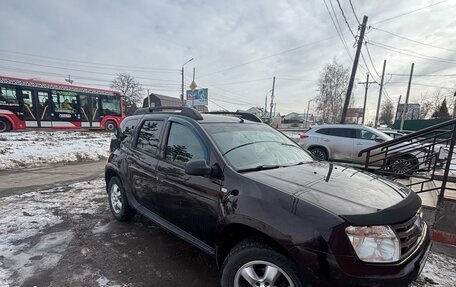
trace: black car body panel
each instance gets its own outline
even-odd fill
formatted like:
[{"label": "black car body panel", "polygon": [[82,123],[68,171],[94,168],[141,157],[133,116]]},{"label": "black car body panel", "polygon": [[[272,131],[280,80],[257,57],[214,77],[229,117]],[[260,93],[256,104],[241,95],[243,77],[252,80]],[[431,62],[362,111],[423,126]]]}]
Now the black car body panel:
[{"label": "black car body panel", "polygon": [[[227,230],[244,227],[266,237],[279,246],[283,252],[294,260],[310,283],[316,286],[384,286],[402,285],[415,279],[430,243],[429,229],[424,230],[412,251],[398,262],[389,264],[375,264],[363,262],[357,257],[345,232],[345,228],[350,225],[381,225],[397,223],[407,220],[417,212],[421,204],[419,198],[403,186],[355,169],[314,161],[286,167],[240,173],[227,163],[219,149],[204,127],[213,123],[240,123],[239,119],[225,116],[203,115],[203,120],[195,120],[175,114],[145,114],[125,118],[137,120],[137,124],[133,131],[128,131],[127,139],[119,138],[119,146],[111,153],[106,166],[106,181],[113,176],[119,177],[128,196],[128,201],[136,210],[165,228],[205,251],[223,258],[219,253],[228,242]],[[210,175],[198,176],[186,174],[184,167],[166,158],[167,141],[172,123],[177,123],[186,127],[199,137],[206,149],[207,162],[213,171]],[[164,121],[163,128],[160,133],[156,154],[147,154],[135,147],[141,125],[148,120]],[[245,120],[240,121],[246,125],[259,125]]]}]

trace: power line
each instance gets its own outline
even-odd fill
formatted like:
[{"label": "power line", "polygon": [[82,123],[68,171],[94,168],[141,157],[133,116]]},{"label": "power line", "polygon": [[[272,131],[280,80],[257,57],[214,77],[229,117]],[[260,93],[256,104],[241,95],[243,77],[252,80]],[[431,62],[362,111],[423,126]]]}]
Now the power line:
[{"label": "power line", "polygon": [[367,52],[368,56],[368,57],[373,68],[378,77],[380,77],[380,75],[376,69],[376,68],[373,62],[369,49],[367,45],[367,43],[366,41],[364,46]]},{"label": "power line", "polygon": [[[337,0],[338,5],[341,11],[341,12],[346,24],[348,27],[353,37],[356,39],[356,35],[355,34],[352,30],[349,24],[342,8],[339,0]],[[356,14],[355,15],[356,17]]]},{"label": "power line", "polygon": [[361,25],[361,23],[358,18],[352,3],[352,0],[349,0],[350,5],[353,13],[359,25]]},{"label": "power line", "polygon": [[382,29],[374,27],[371,27],[372,29],[380,31],[397,37],[403,39],[419,44],[434,48],[439,49],[445,50],[447,51],[456,52],[456,50],[452,49],[449,49],[433,45],[425,43],[408,38]]},{"label": "power line", "polygon": [[[456,90],[456,87],[451,87],[439,86],[426,84],[414,82],[413,81],[412,85],[416,85],[430,87],[445,89],[452,90]],[[409,82],[390,82],[392,84],[407,83]]]},{"label": "power line", "polygon": [[292,48],[275,53],[270,55],[255,59],[239,64],[226,68],[206,74],[198,77],[201,78],[211,76],[215,74],[221,73],[227,71],[253,63],[265,60],[274,57],[285,54],[290,53],[303,48],[318,44],[332,39],[336,37],[337,36],[332,36],[327,38],[308,43]]},{"label": "power line", "polygon": [[[28,62],[19,61],[7,59],[1,59],[0,57],[0,61],[4,61],[9,62],[22,64],[36,66],[50,68],[63,70],[70,71],[74,71],[93,74],[104,75],[115,77],[118,76],[109,73],[93,71],[77,69],[71,68],[54,66],[50,65],[46,65]],[[134,77],[138,79],[155,80],[167,82],[174,82],[176,81],[172,81],[163,79],[153,79],[146,77]]]},{"label": "power line", "polygon": [[121,68],[129,68],[146,70],[165,71],[169,71],[178,72],[178,70],[170,69],[155,68],[141,67],[135,66],[119,65],[102,63],[92,62],[83,61],[70,59],[61,58],[45,56],[33,54],[17,52],[15,51],[4,50],[0,50],[0,52],[12,54],[22,55],[35,57],[54,60],[58,60],[66,62],[70,62],[88,64],[102,66]]},{"label": "power line", "polygon": [[208,101],[214,104],[220,108],[221,108],[226,111],[227,111],[229,110],[220,105],[215,102],[215,101],[208,99]]},{"label": "power line", "polygon": [[[353,59],[350,53],[344,38],[342,34],[339,31],[338,27],[338,23],[337,21],[337,26],[333,17],[325,0],[323,0],[324,3],[326,7],[328,13],[334,26],[339,37],[342,42],[343,45],[348,55],[351,60],[352,62],[353,60]],[[331,6],[332,6],[332,2],[330,1]],[[333,10],[334,12],[334,9]],[[340,26],[339,27],[340,29]]]},{"label": "power line", "polygon": [[[369,42],[369,43],[379,48],[380,48],[392,51],[400,54],[407,55],[413,57],[431,61],[437,62],[454,64],[456,61],[452,61],[454,60],[440,58],[428,56],[414,52],[405,49],[401,49],[390,46],[372,41]],[[402,52],[397,50],[401,50],[409,52],[408,53]],[[410,53],[414,53],[415,54],[410,54]]]},{"label": "power line", "polygon": [[256,79],[250,80],[240,81],[224,83],[208,83],[211,85],[230,85],[239,84],[255,82],[268,80],[268,82],[271,78],[269,77],[267,78]]},{"label": "power line", "polygon": [[374,25],[390,21],[398,18],[404,16],[420,11],[440,4],[449,1],[447,0],[442,0],[444,1],[437,2],[420,8],[403,13],[383,20],[381,20],[377,22],[372,24],[373,25]]},{"label": "power line", "polygon": [[[50,72],[35,70],[24,69],[13,67],[4,66],[0,66],[0,70],[6,70],[14,72],[23,73],[31,73],[39,75],[50,76],[62,78],[69,76],[66,74],[62,74]],[[85,80],[99,82],[103,82],[110,83],[113,81],[104,79],[88,77],[77,75],[72,74],[71,77],[76,80]],[[163,83],[141,83],[142,85],[155,86],[180,86],[179,84]]]},{"label": "power line", "polygon": [[[415,74],[412,76],[417,77],[450,77],[456,77],[456,74],[419,74],[415,75]],[[389,75],[396,76],[410,76],[407,74],[403,74],[389,73]]]}]

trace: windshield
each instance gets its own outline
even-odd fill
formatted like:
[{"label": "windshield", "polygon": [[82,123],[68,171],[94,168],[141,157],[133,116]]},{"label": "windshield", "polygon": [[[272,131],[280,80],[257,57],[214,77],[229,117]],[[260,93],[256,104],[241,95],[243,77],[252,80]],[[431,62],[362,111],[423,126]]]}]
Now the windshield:
[{"label": "windshield", "polygon": [[313,160],[311,156],[287,137],[269,126],[261,124],[242,124],[213,123],[202,125],[216,144],[226,160],[236,171],[246,171],[256,169],[275,168],[294,165]]}]

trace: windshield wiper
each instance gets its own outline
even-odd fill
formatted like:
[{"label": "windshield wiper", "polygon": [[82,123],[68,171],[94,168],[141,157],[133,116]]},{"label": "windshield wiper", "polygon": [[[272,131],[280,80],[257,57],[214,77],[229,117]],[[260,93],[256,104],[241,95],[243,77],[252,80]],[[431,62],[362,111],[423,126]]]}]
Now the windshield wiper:
[{"label": "windshield wiper", "polygon": [[237,170],[237,172],[241,172],[256,171],[271,169],[274,169],[279,168],[284,166],[278,165],[260,165],[255,167],[242,169]]},{"label": "windshield wiper", "polygon": [[257,141],[253,142],[250,142],[243,144],[240,145],[232,148],[227,151],[224,154],[223,152],[223,156],[224,156],[232,151],[245,146],[258,143],[267,142],[275,142],[273,141]]}]

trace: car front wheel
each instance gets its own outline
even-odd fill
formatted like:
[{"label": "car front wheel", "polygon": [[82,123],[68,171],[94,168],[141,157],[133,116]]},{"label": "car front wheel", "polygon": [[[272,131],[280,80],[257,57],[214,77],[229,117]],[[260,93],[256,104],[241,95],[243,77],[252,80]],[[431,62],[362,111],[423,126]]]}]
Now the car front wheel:
[{"label": "car front wheel", "polygon": [[234,247],[227,257],[222,268],[221,287],[254,287],[258,286],[263,287],[271,287],[275,286],[286,287],[299,287],[304,286],[302,276],[294,262],[279,252],[267,245],[257,241],[248,240],[240,243]]}]

